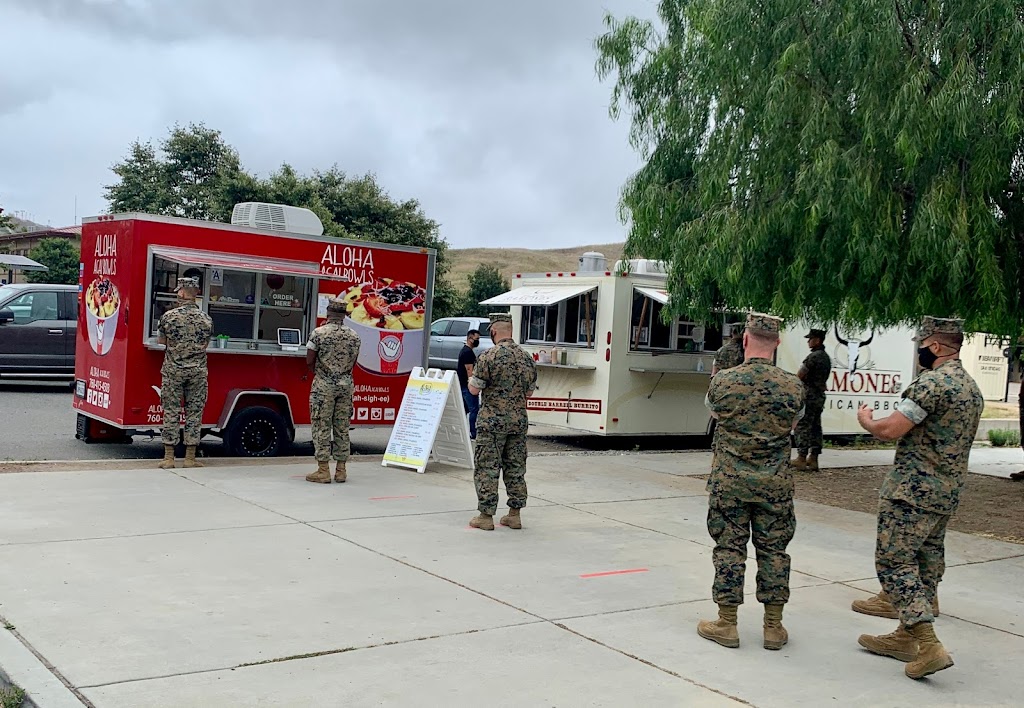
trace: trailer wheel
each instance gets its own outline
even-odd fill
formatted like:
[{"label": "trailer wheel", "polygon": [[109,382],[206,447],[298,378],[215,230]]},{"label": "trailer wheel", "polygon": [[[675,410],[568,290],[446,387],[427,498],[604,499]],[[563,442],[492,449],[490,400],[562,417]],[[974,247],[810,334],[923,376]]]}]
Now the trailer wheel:
[{"label": "trailer wheel", "polygon": [[287,446],[289,437],[287,425],[281,415],[268,407],[254,406],[242,410],[234,415],[224,432],[223,440],[231,455],[241,457],[272,457],[281,454]]}]

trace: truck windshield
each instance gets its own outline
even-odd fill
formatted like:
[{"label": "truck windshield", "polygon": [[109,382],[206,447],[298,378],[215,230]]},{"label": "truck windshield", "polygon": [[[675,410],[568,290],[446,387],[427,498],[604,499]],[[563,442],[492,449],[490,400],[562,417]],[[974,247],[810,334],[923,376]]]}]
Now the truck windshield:
[{"label": "truck windshield", "polygon": [[0,304],[11,298],[15,295],[15,293],[20,291],[20,289],[12,285],[4,285],[0,287]]}]

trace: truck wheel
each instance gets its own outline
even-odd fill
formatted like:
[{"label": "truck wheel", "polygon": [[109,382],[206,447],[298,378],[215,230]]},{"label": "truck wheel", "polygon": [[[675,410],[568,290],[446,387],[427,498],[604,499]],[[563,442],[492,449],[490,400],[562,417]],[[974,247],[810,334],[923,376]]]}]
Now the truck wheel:
[{"label": "truck wheel", "polygon": [[287,447],[289,438],[288,427],[280,414],[270,408],[259,406],[254,406],[242,410],[235,414],[224,432],[223,441],[232,456],[243,457],[272,457],[281,454]]}]

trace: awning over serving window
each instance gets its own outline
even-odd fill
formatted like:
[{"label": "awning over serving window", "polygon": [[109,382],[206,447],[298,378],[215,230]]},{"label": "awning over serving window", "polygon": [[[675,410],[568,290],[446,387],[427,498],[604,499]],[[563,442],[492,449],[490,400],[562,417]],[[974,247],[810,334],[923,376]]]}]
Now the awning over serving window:
[{"label": "awning over serving window", "polygon": [[155,247],[152,251],[156,256],[182,264],[229,269],[250,272],[264,272],[329,280],[345,280],[341,277],[321,273],[319,263],[253,256],[167,247]]},{"label": "awning over serving window", "polygon": [[664,305],[667,305],[669,301],[669,295],[667,291],[654,288],[642,287],[636,287],[635,291],[655,301]]},{"label": "awning over serving window", "polygon": [[0,264],[14,270],[47,271],[49,267],[23,256],[7,254],[0,254]]},{"label": "awning over serving window", "polygon": [[485,305],[499,305],[544,306],[553,305],[596,289],[596,286],[592,285],[525,287],[516,288],[503,294],[479,303]]}]

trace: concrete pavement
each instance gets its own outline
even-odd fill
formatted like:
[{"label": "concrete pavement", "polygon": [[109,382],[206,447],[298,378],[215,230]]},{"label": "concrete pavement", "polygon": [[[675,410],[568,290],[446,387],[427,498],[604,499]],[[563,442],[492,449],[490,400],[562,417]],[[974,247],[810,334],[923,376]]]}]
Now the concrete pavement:
[{"label": "concrete pavement", "polygon": [[[793,545],[792,599],[785,616],[792,642],[779,653],[760,648],[760,609],[753,597],[754,564],[748,563],[748,603],[740,609],[741,649],[726,650],[696,636],[696,620],[715,615],[709,598],[712,573],[703,484],[707,452],[635,455],[533,456],[529,465],[530,502],[522,531],[479,532],[466,527],[475,503],[470,471],[437,467],[423,475],[354,462],[346,485],[312,485],[301,480],[309,465],[228,466],[166,472],[151,469],[0,474],[0,615],[16,630],[0,632],[0,665],[44,707],[93,705],[97,707],[471,705],[521,706],[726,705],[785,706],[1018,705],[1020,684],[1017,657],[1024,655],[1024,546],[950,532],[938,632],[955,657],[957,666],[920,683],[905,679],[900,663],[866,654],[855,645],[858,634],[888,632],[894,622],[853,614],[849,602],[877,589],[873,568],[874,516],[798,502],[798,530]],[[893,452],[841,450],[822,458],[828,464],[884,464]]]}]

